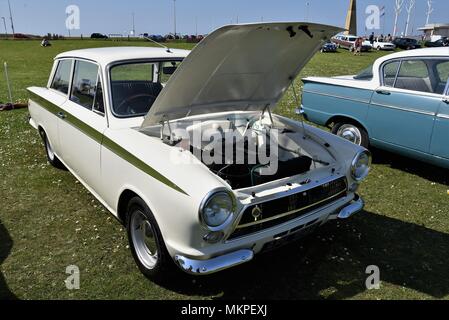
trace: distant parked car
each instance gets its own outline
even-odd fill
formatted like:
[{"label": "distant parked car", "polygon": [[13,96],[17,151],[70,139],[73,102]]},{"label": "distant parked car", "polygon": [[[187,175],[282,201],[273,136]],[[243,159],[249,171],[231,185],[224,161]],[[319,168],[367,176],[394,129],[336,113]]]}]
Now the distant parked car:
[{"label": "distant parked car", "polygon": [[321,51],[322,53],[329,52],[337,52],[337,45],[335,43],[331,42],[327,42],[322,46]]},{"label": "distant parked car", "polygon": [[396,38],[393,42],[398,48],[408,50],[417,49],[421,48],[421,46],[416,39],[408,38]]},{"label": "distant parked car", "polygon": [[373,48],[379,51],[381,50],[388,51],[393,51],[396,49],[396,45],[390,42],[383,40],[379,39],[373,43]]},{"label": "distant parked car", "polygon": [[91,39],[108,39],[109,37],[103,34],[99,33],[94,33],[91,35]]},{"label": "distant parked car", "polygon": [[149,35],[151,36],[146,36],[153,41],[161,43],[161,42],[165,42],[166,40],[166,38],[161,35]]},{"label": "distant parked car", "polygon": [[[348,50],[352,52],[353,51],[355,50],[355,41],[356,41],[358,37],[357,36],[349,35],[338,35],[334,37],[333,36],[332,40],[337,46],[339,48],[343,48]],[[364,40],[362,48],[362,52],[366,52],[370,51],[373,48],[369,41]]]},{"label": "distant parked car", "polygon": [[14,38],[19,39],[30,39],[30,36],[23,34],[19,33],[15,33],[14,36]]},{"label": "distant parked car", "polygon": [[366,147],[370,145],[441,166],[449,169],[449,150],[447,142],[449,130],[449,47],[398,52],[378,59],[373,65],[356,76],[350,76],[331,78],[304,78],[303,106],[306,118],[312,122],[332,128],[333,133],[354,143]]},{"label": "distant parked car", "polygon": [[447,36],[436,41],[427,41],[425,44],[426,47],[445,47],[449,46],[449,38],[448,40]]},{"label": "distant parked car", "polygon": [[201,41],[201,39],[199,39],[199,37],[195,35],[189,35],[191,36],[186,36],[185,41],[186,39],[187,43],[197,43]]}]

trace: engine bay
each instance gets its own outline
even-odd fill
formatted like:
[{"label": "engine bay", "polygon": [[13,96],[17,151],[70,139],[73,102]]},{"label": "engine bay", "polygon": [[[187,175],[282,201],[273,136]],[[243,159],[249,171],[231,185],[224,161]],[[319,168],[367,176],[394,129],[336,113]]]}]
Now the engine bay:
[{"label": "engine bay", "polygon": [[[160,137],[165,143],[188,151],[203,163],[210,171],[230,185],[233,190],[246,189],[282,179],[304,174],[312,170],[328,166],[335,160],[325,147],[306,134],[305,127],[284,122],[284,119],[267,112],[262,113],[248,113],[224,115],[218,118],[210,119],[202,117],[197,119],[181,120],[163,125],[159,129]],[[151,129],[145,129],[145,134],[150,134]],[[155,127],[152,135],[156,134]]]}]

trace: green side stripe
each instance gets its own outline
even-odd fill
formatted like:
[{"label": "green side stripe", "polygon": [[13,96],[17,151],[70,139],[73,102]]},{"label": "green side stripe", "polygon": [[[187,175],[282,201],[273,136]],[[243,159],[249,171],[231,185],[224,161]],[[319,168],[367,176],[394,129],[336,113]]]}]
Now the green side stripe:
[{"label": "green side stripe", "polygon": [[101,144],[112,152],[126,161],[155,179],[175,190],[186,195],[189,195],[187,193],[153,168],[132,154],[116,143],[85,123],[56,105],[34,93],[29,91],[32,100],[51,113],[56,115],[60,112],[64,112],[67,117],[63,120],[84,133],[92,139]]}]

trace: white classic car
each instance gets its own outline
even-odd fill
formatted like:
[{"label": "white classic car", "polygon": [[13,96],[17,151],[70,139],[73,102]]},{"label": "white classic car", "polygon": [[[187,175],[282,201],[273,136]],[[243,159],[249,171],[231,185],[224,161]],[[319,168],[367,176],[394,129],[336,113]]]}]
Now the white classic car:
[{"label": "white classic car", "polygon": [[364,203],[356,193],[360,183],[370,171],[370,153],[363,148],[311,126],[276,115],[271,112],[304,66],[324,42],[340,30],[333,27],[303,23],[264,23],[226,26],[209,35],[192,52],[159,48],[110,48],[82,50],[64,53],[56,57],[47,88],[30,87],[30,124],[38,130],[44,141],[49,162],[59,168],[67,168],[111,213],[126,225],[131,249],[137,264],[144,274],[152,278],[161,276],[174,265],[191,274],[208,274],[250,261],[258,253],[272,249],[303,236],[330,220],[347,218],[363,209]]},{"label": "white classic car", "polygon": [[393,51],[396,49],[396,45],[390,42],[380,39],[376,39],[373,44],[372,47],[379,51],[381,50],[386,51]]}]

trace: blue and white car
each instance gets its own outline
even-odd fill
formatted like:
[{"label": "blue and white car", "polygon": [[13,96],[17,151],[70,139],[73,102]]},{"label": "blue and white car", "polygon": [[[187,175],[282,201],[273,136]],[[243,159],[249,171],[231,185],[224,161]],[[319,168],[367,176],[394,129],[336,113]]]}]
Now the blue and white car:
[{"label": "blue and white car", "polygon": [[321,49],[321,53],[332,52],[337,52],[337,45],[334,43],[329,41],[324,44]]},{"label": "blue and white car", "polygon": [[303,110],[307,119],[314,123],[332,128],[333,133],[354,143],[366,147],[370,145],[444,167],[449,168],[449,148],[447,142],[449,132],[449,48],[432,48],[396,53],[380,58],[371,66],[358,75],[329,78],[311,77],[304,79]]}]

